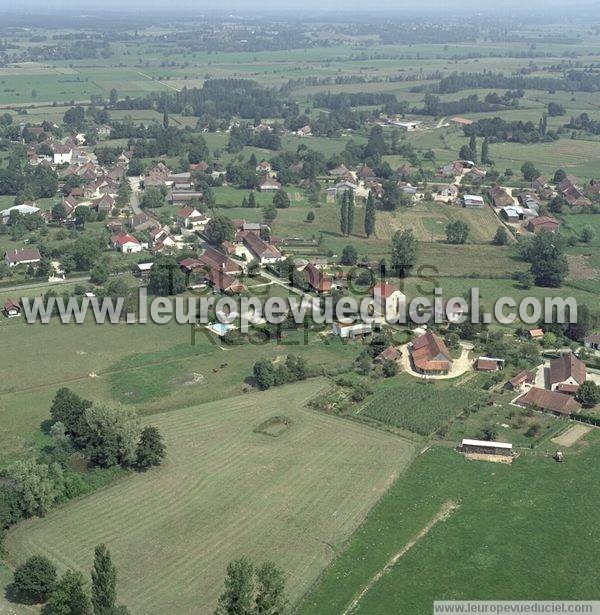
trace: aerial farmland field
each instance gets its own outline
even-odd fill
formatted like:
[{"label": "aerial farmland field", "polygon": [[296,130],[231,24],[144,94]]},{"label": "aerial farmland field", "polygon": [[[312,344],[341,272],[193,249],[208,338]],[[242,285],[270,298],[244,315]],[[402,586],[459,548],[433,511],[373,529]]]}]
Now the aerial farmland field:
[{"label": "aerial farmland field", "polygon": [[[332,560],[375,503],[406,467],[413,453],[412,445],[402,439],[370,428],[308,410],[303,406],[325,383],[317,381],[263,394],[250,394],[155,416],[149,421],[163,430],[170,453],[163,467],[141,475],[127,477],[93,495],[75,501],[43,519],[28,521],[6,538],[11,561],[21,561],[32,553],[49,553],[64,567],[71,566],[86,572],[90,568],[94,545],[101,541],[107,542],[119,567],[122,600],[137,613],[210,612],[221,589],[225,567],[231,559],[246,555],[261,562],[267,554],[287,571],[290,599],[297,600]],[[271,417],[283,413],[291,421],[288,430],[276,437],[252,431]]]}]

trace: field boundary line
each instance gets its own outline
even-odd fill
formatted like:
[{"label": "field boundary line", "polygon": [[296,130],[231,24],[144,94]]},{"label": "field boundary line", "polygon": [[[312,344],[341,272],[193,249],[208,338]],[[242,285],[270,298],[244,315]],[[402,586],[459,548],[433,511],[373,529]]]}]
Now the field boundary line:
[{"label": "field boundary line", "polygon": [[373,576],[366,585],[343,612],[342,615],[350,615],[357,607],[362,599],[382,577],[386,575],[400,559],[434,528],[439,522],[444,521],[458,508],[459,504],[453,501],[445,501],[442,505],[439,511],[417,535],[404,545],[404,547],[391,558],[382,569]]}]

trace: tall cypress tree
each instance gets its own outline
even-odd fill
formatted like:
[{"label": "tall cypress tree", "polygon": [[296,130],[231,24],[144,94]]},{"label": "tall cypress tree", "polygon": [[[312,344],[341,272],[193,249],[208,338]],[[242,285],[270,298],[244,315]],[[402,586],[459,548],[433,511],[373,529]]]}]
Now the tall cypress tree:
[{"label": "tall cypress tree", "polygon": [[347,200],[348,204],[347,209],[347,235],[352,234],[354,225],[354,216],[355,212],[354,207],[355,206],[354,199],[354,192],[351,190],[346,192],[348,196]]},{"label": "tall cypress tree", "polygon": [[481,163],[483,164],[487,164],[490,162],[489,157],[489,142],[487,137],[485,137],[482,144],[481,151]]},{"label": "tall cypress tree", "polygon": [[477,156],[477,147],[476,138],[474,134],[472,134],[470,138],[469,145],[469,149],[471,150],[472,154],[472,160],[476,162]]},{"label": "tall cypress tree", "polygon": [[369,237],[374,233],[375,223],[375,201],[373,191],[370,191],[367,199],[365,208],[364,231],[366,236]]},{"label": "tall cypress tree", "polygon": [[117,574],[116,569],[112,563],[110,552],[104,544],[100,544],[95,549],[94,563],[91,574],[92,580],[92,589],[91,587],[92,601],[95,615],[103,615],[111,613],[116,607],[116,590]]},{"label": "tall cypress tree", "polygon": [[169,126],[169,118],[166,108],[163,112],[163,125],[164,129],[167,129]]},{"label": "tall cypress tree", "polygon": [[340,215],[340,230],[343,236],[348,234],[348,193],[349,192],[345,191],[342,197]]}]

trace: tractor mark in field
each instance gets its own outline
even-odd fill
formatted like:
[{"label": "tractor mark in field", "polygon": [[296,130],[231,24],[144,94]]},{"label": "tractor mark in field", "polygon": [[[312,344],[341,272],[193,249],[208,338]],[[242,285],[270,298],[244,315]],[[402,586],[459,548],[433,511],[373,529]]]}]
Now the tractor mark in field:
[{"label": "tractor mark in field", "polygon": [[454,511],[458,508],[459,504],[453,501],[445,501],[439,511],[421,531],[402,548],[399,552],[395,554],[381,570],[371,578],[367,584],[350,604],[343,612],[343,615],[349,615],[354,612],[363,598],[381,578],[387,574],[399,560],[423,538],[440,522],[447,520]]},{"label": "tractor mark in field", "polygon": [[153,79],[152,76],[149,75],[140,71],[137,71],[137,75],[138,74],[152,81],[156,81],[161,84],[177,92],[180,92],[181,90],[165,82],[158,80]]}]

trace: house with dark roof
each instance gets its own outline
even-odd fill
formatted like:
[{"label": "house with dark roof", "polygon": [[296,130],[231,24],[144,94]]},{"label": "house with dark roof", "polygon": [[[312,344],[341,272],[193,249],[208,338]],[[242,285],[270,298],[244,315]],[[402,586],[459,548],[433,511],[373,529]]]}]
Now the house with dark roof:
[{"label": "house with dark roof", "polygon": [[21,306],[19,302],[15,301],[10,298],[7,298],[4,304],[3,310],[5,315],[9,318],[18,317],[21,313]]},{"label": "house with dark roof", "polygon": [[600,334],[598,333],[588,335],[584,339],[584,346],[587,348],[598,351],[600,350]]},{"label": "house with dark roof", "polygon": [[13,267],[21,265],[30,265],[35,266],[41,262],[41,254],[37,248],[22,248],[24,249],[7,250],[4,255],[5,262],[9,267]]},{"label": "house with dark roof", "polygon": [[489,372],[494,372],[502,370],[504,366],[504,360],[496,358],[482,356],[477,358],[474,367],[476,371]]},{"label": "house with dark roof", "polygon": [[566,353],[550,362],[550,369],[549,382],[551,390],[555,390],[559,388],[564,388],[565,384],[578,387],[585,382],[587,373],[585,364],[572,353]]},{"label": "house with dark roof", "polygon": [[531,233],[537,233],[543,230],[554,233],[558,231],[560,227],[559,221],[553,218],[545,216],[539,216],[528,221],[527,228]]},{"label": "house with dark roof", "polygon": [[581,408],[580,404],[571,396],[560,392],[543,389],[536,387],[532,387],[523,395],[516,400],[517,404],[523,407],[530,407],[541,410],[546,411],[559,416],[568,416],[577,411]]},{"label": "house with dark roof", "polygon": [[428,331],[410,344],[411,357],[414,369],[419,373],[432,375],[437,374],[446,374],[450,372],[453,362],[451,355],[443,340],[430,331]]}]

